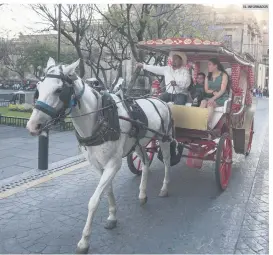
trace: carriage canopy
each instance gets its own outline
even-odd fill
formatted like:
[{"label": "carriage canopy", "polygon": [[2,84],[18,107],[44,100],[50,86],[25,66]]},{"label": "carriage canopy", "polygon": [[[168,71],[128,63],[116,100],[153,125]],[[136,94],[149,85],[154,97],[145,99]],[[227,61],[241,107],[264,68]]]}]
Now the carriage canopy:
[{"label": "carriage canopy", "polygon": [[221,62],[236,63],[246,66],[254,67],[254,63],[250,61],[244,57],[226,48],[223,44],[219,42],[206,40],[202,40],[197,38],[168,38],[164,39],[159,39],[144,41],[138,43],[138,48],[144,50],[152,52],[162,53],[168,55],[172,51],[178,51],[185,52],[187,56],[189,62],[193,62],[198,61],[207,60],[212,57],[218,57]]}]

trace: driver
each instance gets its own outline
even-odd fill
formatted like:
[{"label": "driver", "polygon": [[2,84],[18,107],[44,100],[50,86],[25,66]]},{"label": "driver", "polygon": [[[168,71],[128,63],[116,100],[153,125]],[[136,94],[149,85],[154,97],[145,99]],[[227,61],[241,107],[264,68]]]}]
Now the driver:
[{"label": "driver", "polygon": [[187,62],[187,56],[182,52],[171,52],[170,56],[172,57],[172,66],[160,66],[148,65],[140,63],[137,63],[137,67],[143,68],[143,69],[158,75],[163,75],[165,79],[166,88],[166,92],[163,93],[159,98],[166,102],[173,102],[178,105],[184,105],[187,103],[188,89],[191,83],[191,76],[188,70],[185,66]]}]

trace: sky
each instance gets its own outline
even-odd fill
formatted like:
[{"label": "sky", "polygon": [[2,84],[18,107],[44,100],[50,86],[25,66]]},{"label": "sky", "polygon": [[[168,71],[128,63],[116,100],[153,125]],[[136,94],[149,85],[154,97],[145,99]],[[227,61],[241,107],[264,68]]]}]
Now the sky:
[{"label": "sky", "polygon": [[[11,38],[19,34],[20,32],[24,34],[32,33],[44,27],[44,25],[39,24],[42,22],[40,17],[32,10],[30,8],[27,4],[23,5],[17,4],[6,4],[1,6],[0,7],[0,36],[4,36],[5,37],[9,36]],[[101,6],[105,8],[105,5],[101,5]]]},{"label": "sky", "polygon": [[37,22],[39,22],[40,18],[33,11],[26,7],[22,5],[17,4],[13,4],[11,5],[4,5],[0,7],[0,33],[3,35],[7,36],[12,37],[20,32],[25,33],[29,32],[31,31],[25,27],[28,27],[38,28],[41,26],[37,26]]},{"label": "sky", "polygon": [[[26,5],[14,4],[9,5],[5,4],[7,5],[0,6],[0,36],[8,37],[10,38],[16,36],[20,32],[24,34],[33,33],[33,30],[38,30],[43,26],[38,22],[42,22],[41,21],[40,17]],[[264,12],[260,11],[253,11],[257,19],[260,20],[265,17]],[[222,4],[211,4],[216,8],[224,8],[228,5]],[[241,7],[241,4],[235,4],[235,6]],[[28,29],[31,27],[33,29]]]}]

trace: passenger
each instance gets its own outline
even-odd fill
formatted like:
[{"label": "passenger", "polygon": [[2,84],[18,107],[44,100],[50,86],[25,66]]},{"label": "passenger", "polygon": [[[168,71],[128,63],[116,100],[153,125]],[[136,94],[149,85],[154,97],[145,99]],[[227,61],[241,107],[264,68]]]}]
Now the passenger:
[{"label": "passenger", "polygon": [[187,64],[187,59],[185,54],[181,52],[171,52],[172,60],[172,66],[160,66],[148,65],[140,63],[137,63],[137,67],[143,68],[143,69],[158,75],[161,75],[165,77],[166,90],[167,91],[161,94],[160,99],[166,102],[173,102],[178,105],[185,105],[187,101],[188,92],[188,88],[191,83],[191,77],[189,72],[187,68],[183,66]]},{"label": "passenger", "polygon": [[200,106],[201,108],[205,108],[207,107],[209,111],[208,122],[208,128],[211,129],[211,123],[214,110],[215,107],[223,106],[226,100],[228,100],[229,96],[228,79],[229,81],[228,75],[223,66],[217,58],[213,58],[209,60],[208,65],[208,76],[205,80],[205,88],[206,98],[202,101]]},{"label": "passenger", "polygon": [[206,75],[203,73],[201,72],[197,74],[196,83],[192,85],[189,91],[190,91],[190,95],[193,101],[193,106],[199,106],[201,102],[204,97],[204,91],[205,93],[204,86]]}]

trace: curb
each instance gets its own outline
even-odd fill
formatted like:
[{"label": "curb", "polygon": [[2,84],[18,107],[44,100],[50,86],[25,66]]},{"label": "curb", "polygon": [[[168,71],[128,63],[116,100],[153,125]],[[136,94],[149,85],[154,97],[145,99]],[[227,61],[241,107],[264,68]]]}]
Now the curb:
[{"label": "curb", "polygon": [[22,185],[32,181],[59,171],[64,169],[81,163],[85,161],[87,161],[86,160],[83,155],[78,155],[76,156],[70,157],[60,161],[50,164],[48,170],[44,170],[34,169],[28,171],[21,174],[16,175],[6,179],[0,180],[0,193],[5,192],[10,189],[21,186]]}]

